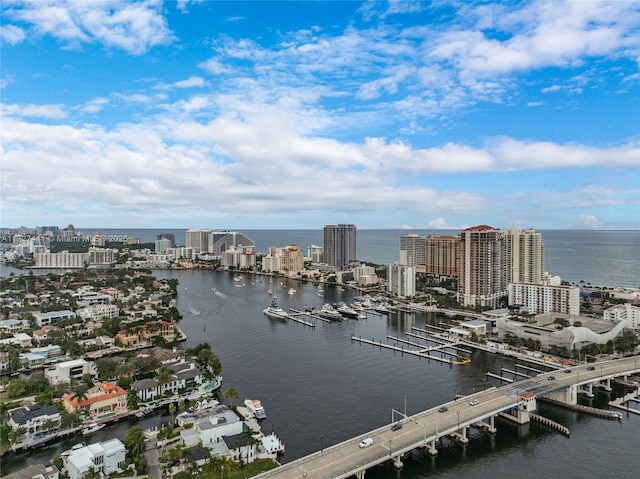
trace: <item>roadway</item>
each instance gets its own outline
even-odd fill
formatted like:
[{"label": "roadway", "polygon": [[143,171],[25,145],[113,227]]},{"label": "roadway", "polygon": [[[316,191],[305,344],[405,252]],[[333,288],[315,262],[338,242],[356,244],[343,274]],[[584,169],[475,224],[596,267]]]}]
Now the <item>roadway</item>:
[{"label": "roadway", "polygon": [[[412,415],[402,420],[403,428],[393,432],[389,424],[364,434],[256,476],[259,478],[274,477],[285,479],[304,479],[345,478],[364,471],[369,468],[420,446],[425,446],[430,442],[445,435],[460,432],[461,428],[478,423],[499,413],[516,407],[522,394],[531,393],[540,396],[574,385],[583,384],[638,372],[639,357],[634,357],[562,369],[542,374],[500,387],[493,387],[444,404],[447,410],[439,413],[440,406]],[[364,448],[358,447],[361,440],[368,437],[373,438],[373,444]],[[475,406],[470,404],[471,400],[479,401]]]}]

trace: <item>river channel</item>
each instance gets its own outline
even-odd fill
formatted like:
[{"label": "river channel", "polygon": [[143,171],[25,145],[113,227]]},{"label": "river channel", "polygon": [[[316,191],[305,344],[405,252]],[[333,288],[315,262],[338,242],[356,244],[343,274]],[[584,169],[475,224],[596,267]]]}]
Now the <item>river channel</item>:
[{"label": "river channel", "polygon": [[[268,417],[262,423],[263,432],[275,431],[287,447],[283,462],[288,462],[391,422],[394,409],[411,414],[450,400],[457,394],[466,394],[499,384],[497,380],[485,379],[487,370],[498,374],[501,367],[512,367],[513,359],[474,351],[470,364],[454,366],[351,341],[352,335],[391,343],[387,336],[402,336],[413,327],[423,328],[426,323],[437,325],[445,319],[433,314],[398,313],[389,315],[368,314],[367,319],[327,323],[317,321],[315,329],[290,321],[285,323],[268,319],[262,311],[272,300],[267,290],[272,289],[281,307],[303,309],[306,305],[320,307],[323,302],[351,302],[357,292],[327,285],[321,298],[316,284],[263,276],[244,275],[236,282],[233,274],[224,272],[160,270],[153,273],[159,278],[179,279],[177,305],[184,317],[179,327],[189,336],[182,348],[208,341],[220,357],[224,366],[222,392],[232,387],[239,391],[241,397],[261,399]],[[537,478],[542,477],[638,477],[640,417],[625,416],[621,422],[604,420],[542,405],[541,413],[569,427],[572,433],[569,438],[533,425],[519,427],[499,421],[496,436],[471,430],[471,442],[467,445],[444,444],[436,458],[417,452],[406,458],[404,470],[398,472],[386,464],[366,472],[369,479],[451,477]],[[79,441],[72,438],[31,454],[3,459],[3,474],[32,463],[45,462]],[[91,436],[91,441],[124,436],[134,421],[111,426]],[[167,414],[157,413],[139,423],[143,427],[169,420]],[[607,396],[599,394],[593,402],[595,406],[606,407]],[[290,287],[297,291],[288,295]]]}]

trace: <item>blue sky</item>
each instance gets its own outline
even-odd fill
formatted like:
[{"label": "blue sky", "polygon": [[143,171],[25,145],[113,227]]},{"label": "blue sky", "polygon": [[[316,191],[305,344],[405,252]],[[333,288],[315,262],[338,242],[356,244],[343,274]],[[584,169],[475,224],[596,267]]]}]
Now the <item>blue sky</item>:
[{"label": "blue sky", "polygon": [[360,228],[461,228],[484,223],[500,228],[571,229],[640,229],[640,3],[621,1],[465,2],[373,2],[63,1],[2,1],[0,64],[1,124],[1,227],[73,224],[77,227],[147,227],[257,229],[317,229],[328,223],[354,223]]}]

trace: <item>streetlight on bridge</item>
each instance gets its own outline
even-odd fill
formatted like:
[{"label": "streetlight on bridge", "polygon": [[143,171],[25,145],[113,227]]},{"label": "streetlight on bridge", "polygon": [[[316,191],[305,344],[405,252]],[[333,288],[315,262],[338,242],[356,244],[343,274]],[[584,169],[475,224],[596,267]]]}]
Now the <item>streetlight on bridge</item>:
[{"label": "streetlight on bridge", "polygon": [[322,434],[319,436],[320,440],[321,448],[321,452],[323,452],[323,442],[324,434]]}]

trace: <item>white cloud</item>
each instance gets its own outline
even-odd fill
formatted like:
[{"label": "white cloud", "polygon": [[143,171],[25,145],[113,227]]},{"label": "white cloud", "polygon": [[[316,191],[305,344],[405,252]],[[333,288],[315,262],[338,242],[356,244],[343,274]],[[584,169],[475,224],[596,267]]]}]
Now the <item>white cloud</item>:
[{"label": "white cloud", "polygon": [[185,80],[174,82],[174,86],[178,88],[183,88],[202,87],[206,85],[204,79],[198,76],[192,76]]},{"label": "white cloud", "polygon": [[21,117],[43,118],[50,119],[64,119],[67,115],[64,106],[59,104],[53,105],[41,105],[28,104],[24,105],[2,105],[2,115]]},{"label": "white cloud", "polygon": [[595,230],[604,228],[605,223],[601,219],[594,215],[582,214],[577,217],[578,223],[578,229],[584,229]]},{"label": "white cloud", "polygon": [[449,225],[444,218],[441,217],[428,221],[427,227],[430,229],[455,229],[455,226]]},{"label": "white cloud", "polygon": [[541,90],[542,93],[548,93],[555,92],[561,90],[562,87],[561,86],[556,84],[549,87],[546,87]]},{"label": "white cloud", "polygon": [[100,98],[95,98],[91,100],[83,105],[79,107],[80,110],[88,113],[96,113],[102,110],[109,102],[109,98],[98,97]]},{"label": "white cloud", "polygon": [[89,2],[69,0],[43,0],[36,2],[26,2],[4,7],[3,20],[8,28],[12,26],[13,38],[19,38],[16,28],[11,22],[18,22],[28,25],[24,30],[38,36],[49,35],[61,41],[68,47],[77,48],[86,43],[99,42],[106,46],[122,49],[131,54],[139,55],[158,45],[167,44],[173,40],[173,36],[167,27],[166,20],[162,15],[162,6],[154,1],[136,2],[136,3],[108,0],[100,2]]},{"label": "white cloud", "polygon": [[535,107],[543,105],[544,103],[540,101],[532,101],[527,103],[527,106],[531,107]]},{"label": "white cloud", "polygon": [[14,25],[0,25],[0,38],[2,41],[13,45],[21,42],[26,39],[26,34],[24,30]]}]

